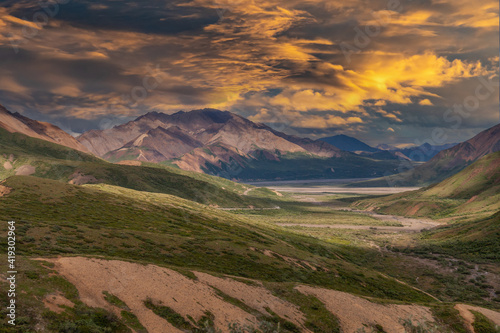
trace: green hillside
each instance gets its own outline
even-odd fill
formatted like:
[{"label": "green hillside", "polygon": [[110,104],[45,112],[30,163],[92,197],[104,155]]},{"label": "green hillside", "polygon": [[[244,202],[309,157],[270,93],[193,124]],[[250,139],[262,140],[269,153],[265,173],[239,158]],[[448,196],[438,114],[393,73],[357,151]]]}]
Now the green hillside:
[{"label": "green hillside", "polygon": [[263,199],[270,196],[279,199],[272,191],[254,191],[248,195],[243,195],[246,188],[251,186],[238,185],[230,181],[211,176],[203,176],[188,172],[181,172],[172,168],[120,165],[110,163],[90,155],[62,146],[16,133],[10,133],[0,128],[0,179],[5,179],[16,174],[21,167],[32,166],[34,172],[30,175],[42,178],[58,180],[66,183],[71,181],[77,184],[88,183],[101,183],[119,186],[136,190],[169,194],[206,204],[218,205],[224,207],[246,207],[250,205],[258,207],[268,207],[275,204]]},{"label": "green hillside", "polygon": [[352,206],[360,208],[374,210],[384,213],[407,216],[416,216],[438,218],[453,217],[457,219],[475,219],[489,216],[500,210],[500,151],[484,157],[455,175],[437,184],[415,191],[401,193],[384,197],[364,200],[357,202]]},{"label": "green hillside", "polygon": [[500,211],[487,218],[475,221],[456,223],[452,224],[424,233],[423,237],[424,243],[420,248],[430,247],[431,252],[438,253],[444,253],[459,257],[470,259],[483,259],[495,261],[500,261]]},{"label": "green hillside", "polygon": [[[39,158],[42,159],[54,159],[80,161],[95,162],[101,161],[101,159],[85,153],[63,146],[46,141],[34,138],[18,133],[11,133],[0,127],[0,154],[4,155],[3,158],[8,158],[10,154],[17,156],[21,156],[25,158],[31,157],[31,159]],[[5,168],[0,168],[2,171],[2,176],[5,175]]]},{"label": "green hillside", "polygon": [[[244,278],[251,278],[276,284],[272,287],[284,294],[300,295],[292,290],[294,283],[305,283],[372,297],[411,302],[434,302],[430,297],[404,284],[353,263],[358,255],[341,246],[325,243],[316,239],[289,233],[259,222],[167,194],[141,192],[104,184],[76,186],[52,180],[28,176],[15,176],[7,179],[2,186],[9,189],[0,200],[0,214],[7,220],[15,220],[18,240],[17,251],[18,260],[31,267],[26,259],[35,257],[85,255],[155,264],[172,268],[190,276],[193,269],[214,274],[224,274]],[[20,299],[20,307],[35,318],[41,315],[42,307],[25,308],[37,300],[29,298],[48,293],[50,288],[40,290],[33,284]],[[311,324],[321,328],[324,319],[316,315],[310,318]],[[311,298],[304,298],[301,307],[311,306]],[[38,283],[46,278],[36,274]],[[30,285],[29,277],[23,284]],[[25,268],[27,272],[39,270]],[[2,237],[3,247],[6,238]],[[29,322],[35,319],[25,319]]]},{"label": "green hillside", "polygon": [[[362,287],[357,278],[358,268],[335,258],[335,249],[308,238],[274,231],[264,224],[259,224],[238,216],[170,195],[140,192],[107,185],[93,185],[77,186],[29,176],[15,176],[6,180],[3,185],[12,189],[0,202],[0,212],[5,219],[19,221],[19,227],[25,231],[21,239],[20,254],[27,255],[87,254],[111,256],[131,260],[144,260],[151,262],[206,270],[245,277],[257,278],[272,281],[300,281],[373,296],[401,299],[427,299],[419,293],[371,273],[373,280],[368,287]],[[335,273],[319,269],[315,270],[300,268],[279,258],[266,256],[258,250],[268,249],[284,255],[311,262],[315,266],[321,267],[325,265],[338,267],[338,273],[343,278],[333,278]]]}]

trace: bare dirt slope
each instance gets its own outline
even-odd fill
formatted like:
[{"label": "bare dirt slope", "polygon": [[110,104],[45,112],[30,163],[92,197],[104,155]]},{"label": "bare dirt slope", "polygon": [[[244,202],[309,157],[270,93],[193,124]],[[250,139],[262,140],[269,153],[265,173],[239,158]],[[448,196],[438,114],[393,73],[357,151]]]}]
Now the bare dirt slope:
[{"label": "bare dirt slope", "polygon": [[90,306],[105,308],[119,314],[119,310],[105,300],[103,291],[107,291],[125,302],[143,325],[151,333],[182,332],[154,313],[144,305],[144,301],[149,298],[154,302],[169,307],[185,318],[189,315],[198,321],[208,310],[214,315],[216,327],[226,332],[229,322],[239,322],[243,324],[256,324],[256,318],[252,315],[231,304],[224,302],[221,297],[217,296],[215,290],[204,283],[193,280],[175,271],[152,265],[144,265],[114,260],[106,260],[77,257],[70,258],[60,258],[55,261],[55,268],[70,282],[76,286],[83,302]]},{"label": "bare dirt slope", "polygon": [[[274,295],[256,280],[251,284],[244,283],[229,277],[218,277],[205,273],[193,272],[197,279],[192,279],[173,270],[153,265],[145,265],[123,261],[78,257],[62,257],[55,259],[43,259],[53,262],[57,271],[78,289],[81,300],[89,306],[104,308],[120,316],[121,309],[110,303],[104,298],[103,291],[108,292],[123,301],[146,329],[152,333],[177,332],[181,331],[146,307],[144,301],[149,299],[155,304],[169,307],[186,319],[191,316],[196,322],[208,312],[213,313],[215,328],[227,333],[229,323],[258,326],[257,314],[269,315],[269,310],[281,317],[296,324],[305,333],[311,332],[303,326],[306,318],[297,305],[288,302]],[[415,322],[426,323],[434,322],[430,309],[424,306],[374,303],[366,299],[343,292],[303,285],[299,285],[295,289],[304,294],[314,296],[324,303],[327,309],[339,318],[343,333],[353,333],[364,327],[379,324],[389,333],[399,333],[404,331],[401,321],[410,318]],[[471,318],[469,310],[479,311],[496,323],[500,323],[500,313],[485,309],[466,305],[457,305],[463,318],[470,323]],[[46,300],[46,307],[60,311],[59,305],[72,306],[53,297]],[[236,305],[228,297],[240,301],[246,305],[242,308]]]},{"label": "bare dirt slope", "polygon": [[263,287],[250,285],[228,278],[220,278],[204,273],[195,272],[195,274],[201,282],[205,283],[217,289],[230,296],[239,300],[262,313],[267,313],[266,308],[268,308],[279,316],[288,320],[300,326],[304,323],[305,319],[303,314],[296,305],[289,303],[273,295],[270,291]]},{"label": "bare dirt slope", "polygon": [[382,326],[387,333],[397,333],[406,332],[400,321],[411,318],[418,322],[433,322],[434,320],[430,311],[427,307],[412,305],[379,304],[371,302],[365,299],[343,292],[333,290],[329,290],[302,285],[295,288],[305,294],[313,295],[322,301],[326,306],[328,310],[337,315],[339,319],[344,332],[355,332],[367,325],[373,325],[378,324]]}]

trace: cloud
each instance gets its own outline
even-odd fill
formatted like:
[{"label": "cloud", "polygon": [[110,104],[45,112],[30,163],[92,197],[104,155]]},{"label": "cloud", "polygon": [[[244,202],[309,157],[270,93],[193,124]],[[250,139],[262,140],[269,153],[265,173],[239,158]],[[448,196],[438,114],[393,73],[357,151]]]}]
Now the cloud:
[{"label": "cloud", "polygon": [[424,106],[431,106],[433,105],[431,101],[428,99],[423,99],[419,101],[418,104]]},{"label": "cloud", "polygon": [[[0,102],[16,111],[33,112],[60,121],[64,118],[85,119],[84,126],[94,126],[107,115],[130,118],[152,110],[168,112],[206,107],[231,110],[257,121],[287,124],[288,128],[328,130],[343,127],[366,131],[364,137],[377,136],[393,124],[413,126],[408,132],[417,137],[420,126],[439,126],[442,121],[441,113],[474,91],[476,77],[498,74],[498,1],[482,0],[478,3],[462,0],[417,1],[403,2],[400,11],[389,11],[386,1],[367,2],[359,0],[348,2],[325,0],[252,0],[248,1],[178,0],[146,4],[136,1],[119,2],[108,0],[97,3],[85,0],[61,5],[58,12],[43,26],[33,23],[33,14],[44,10],[37,1],[16,1],[0,10],[0,55],[3,63],[0,69]],[[358,28],[363,30],[368,25],[380,24],[383,17],[387,18],[377,34],[347,62],[339,46],[342,42],[353,43]],[[462,126],[472,129],[491,122],[497,117],[495,95],[483,104],[474,119],[465,119]],[[34,36],[26,36],[27,26],[37,30]]]},{"label": "cloud", "polygon": [[384,110],[380,109],[379,109],[375,111],[382,116],[384,118],[388,119],[388,120],[401,123],[403,121],[399,118],[398,118],[397,114],[401,114],[400,112],[396,111],[392,113],[390,113]]},{"label": "cloud", "polygon": [[297,120],[292,123],[292,126],[310,128],[315,128],[320,129],[324,128],[339,127],[339,126],[343,127],[348,126],[354,124],[359,124],[363,123],[362,119],[358,117],[347,117],[347,118],[336,116],[331,115],[323,116],[316,116],[304,117],[303,119]]}]

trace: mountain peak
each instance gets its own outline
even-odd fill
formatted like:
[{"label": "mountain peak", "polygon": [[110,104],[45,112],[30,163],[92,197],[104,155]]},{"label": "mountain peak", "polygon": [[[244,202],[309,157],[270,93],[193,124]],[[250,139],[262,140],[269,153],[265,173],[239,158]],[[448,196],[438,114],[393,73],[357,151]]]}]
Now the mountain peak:
[{"label": "mountain peak", "polygon": [[155,111],[151,111],[147,113],[136,118],[134,121],[137,121],[143,119],[154,119],[159,117],[163,115],[166,116],[168,115],[166,114],[161,112]]},{"label": "mountain peak", "polygon": [[[282,153],[308,153],[323,157],[337,157],[341,155],[338,149],[326,143],[295,137],[273,130],[266,126],[256,124],[245,118],[230,112],[207,108],[188,111],[181,111],[171,114],[167,114],[155,111],[147,113],[128,123],[103,131],[85,132],[77,139],[97,155],[118,158],[128,155],[127,148],[131,156],[137,153],[134,147],[141,146],[143,153],[148,150],[155,153],[148,154],[148,160],[159,162],[174,158],[183,158],[187,168],[191,168],[193,163],[200,166],[199,171],[206,167],[215,168],[225,167],[223,163],[251,158],[256,151],[265,151],[273,158]],[[228,149],[221,149],[222,145]],[[213,152],[208,155],[207,151]]]},{"label": "mountain peak", "polygon": [[353,137],[348,136],[343,134],[339,134],[334,136],[322,138],[318,140],[320,140],[328,143],[342,150],[354,152],[355,151],[376,152],[380,150],[375,148],[374,148],[359,140]]}]

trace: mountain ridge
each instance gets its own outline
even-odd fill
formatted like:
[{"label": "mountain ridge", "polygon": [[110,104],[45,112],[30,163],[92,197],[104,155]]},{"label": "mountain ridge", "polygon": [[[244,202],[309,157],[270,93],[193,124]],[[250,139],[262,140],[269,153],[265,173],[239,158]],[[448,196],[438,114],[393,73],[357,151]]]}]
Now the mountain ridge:
[{"label": "mountain ridge", "polygon": [[[395,175],[388,175],[385,177],[368,181],[350,184],[355,187],[362,186],[377,186],[391,184],[391,186],[405,186],[428,185],[439,182],[461,171],[482,157],[495,152],[500,151],[500,123],[479,133],[470,139],[445,150],[441,151],[428,161],[416,167]],[[409,167],[402,164],[401,167]]]},{"label": "mountain ridge", "polygon": [[32,137],[58,144],[84,152],[89,152],[89,150],[83,145],[78,142],[75,138],[58,127],[52,124],[31,119],[18,113],[12,113],[0,104],[0,127],[11,133],[20,133]]},{"label": "mountain ridge", "polygon": [[76,139],[94,153],[110,161],[117,162],[124,160],[138,160],[156,163],[171,161],[186,170],[223,175],[229,178],[234,177],[240,168],[246,168],[248,161],[262,158],[270,160],[279,160],[283,154],[298,154],[309,155],[313,158],[334,158],[349,157],[351,153],[345,152],[325,142],[289,135],[275,130],[264,124],[256,123],[230,112],[213,109],[200,109],[187,112],[181,111],[171,114],[156,112],[150,112],[124,124],[105,130],[92,130],[84,133]]}]

